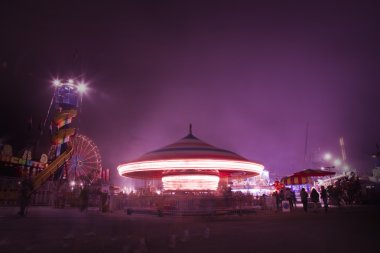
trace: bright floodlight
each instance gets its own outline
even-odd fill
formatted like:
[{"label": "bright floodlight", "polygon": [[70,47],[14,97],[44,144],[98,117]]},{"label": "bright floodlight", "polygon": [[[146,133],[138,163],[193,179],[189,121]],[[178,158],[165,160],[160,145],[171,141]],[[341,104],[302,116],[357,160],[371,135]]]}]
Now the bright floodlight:
[{"label": "bright floodlight", "polygon": [[68,79],[68,83],[71,84],[75,83],[74,82],[74,80],[72,79]]},{"label": "bright floodlight", "polygon": [[61,83],[62,82],[58,79],[54,79],[53,82],[54,87],[55,86],[59,86]]},{"label": "bright floodlight", "polygon": [[330,153],[326,153],[326,155],[325,153],[323,157],[324,159],[324,160],[328,161],[332,159],[332,155]]},{"label": "bright floodlight", "polygon": [[80,82],[77,86],[78,91],[80,94],[84,94],[87,90],[87,86],[86,84],[81,82],[81,84]]},{"label": "bright floodlight", "polygon": [[334,159],[334,165],[336,166],[340,166],[342,163],[340,159],[336,159],[335,161]]}]

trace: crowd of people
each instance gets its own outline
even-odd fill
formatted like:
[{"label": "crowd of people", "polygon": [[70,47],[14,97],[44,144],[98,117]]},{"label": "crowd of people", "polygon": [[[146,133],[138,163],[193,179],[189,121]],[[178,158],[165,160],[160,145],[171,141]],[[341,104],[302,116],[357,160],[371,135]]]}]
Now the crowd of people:
[{"label": "crowd of people", "polygon": [[337,180],[335,184],[327,186],[327,190],[331,203],[338,206],[345,205],[360,204],[362,201],[362,196],[361,185],[358,177],[354,174]]},{"label": "crowd of people", "polygon": [[179,198],[182,202],[187,199],[191,202],[193,200],[202,198],[215,203],[214,205],[219,208],[223,207],[228,208],[241,208],[253,206],[260,206],[264,209],[272,209],[281,210],[283,201],[287,201],[290,210],[295,210],[298,203],[302,203],[303,209],[306,213],[311,208],[315,209],[323,207],[327,213],[330,205],[336,205],[334,206],[360,204],[361,188],[358,176],[352,175],[340,179],[327,186],[317,186],[313,188],[308,192],[305,187],[298,192],[286,187],[274,192],[270,195],[257,196],[250,194],[246,194],[238,191],[234,192],[229,188],[226,188],[221,194],[217,195],[209,193],[178,193],[175,195],[160,195],[153,193],[138,193],[122,194],[118,201],[121,202],[120,207],[125,206],[129,206],[153,208],[160,205],[163,209],[178,208]]},{"label": "crowd of people", "polygon": [[[330,205],[339,206],[345,205],[362,204],[361,185],[359,179],[354,173],[349,176],[343,177],[328,185],[315,186],[308,192],[304,187],[298,193],[288,187],[284,187],[275,191],[270,195],[257,196],[240,192],[233,192],[229,186],[218,194],[206,192],[199,193],[187,193],[181,192],[174,195],[170,194],[162,195],[155,192],[139,192],[127,194],[121,192],[120,194],[111,194],[107,192],[95,191],[90,189],[86,186],[80,189],[77,206],[83,211],[87,210],[89,205],[93,205],[94,203],[90,204],[90,199],[95,199],[103,213],[112,210],[122,209],[128,206],[132,206],[142,208],[156,208],[161,209],[180,208],[181,204],[188,200],[193,206],[196,200],[205,207],[204,201],[212,203],[215,208],[242,208],[247,207],[260,206],[264,209],[271,209],[280,210],[283,206],[284,202],[290,210],[296,209],[298,200],[302,203],[303,209],[306,213],[311,208],[318,208],[323,207],[327,213]],[[20,215],[23,216],[29,200],[30,190],[26,181],[21,184]],[[208,204],[206,208],[210,208]]]},{"label": "crowd of people", "polygon": [[[317,208],[323,205],[324,210],[327,212],[330,204],[336,206],[360,204],[362,203],[362,198],[361,185],[358,177],[353,173],[349,176],[343,177],[337,180],[326,187],[323,185],[319,187],[315,187],[311,189],[310,193],[307,192],[305,188],[302,188],[299,194],[304,211],[307,212],[309,207],[312,205]],[[294,191],[293,191],[288,188],[283,188],[279,192],[275,191],[272,195],[276,197],[277,208],[279,208],[283,200],[289,201],[290,206],[292,209],[296,200]]]}]

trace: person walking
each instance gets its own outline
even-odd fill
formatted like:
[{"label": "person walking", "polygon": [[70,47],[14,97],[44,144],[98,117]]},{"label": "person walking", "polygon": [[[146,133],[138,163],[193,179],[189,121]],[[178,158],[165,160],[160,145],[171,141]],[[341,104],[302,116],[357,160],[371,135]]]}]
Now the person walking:
[{"label": "person walking", "polygon": [[319,196],[320,196],[316,189],[314,188],[313,188],[310,194],[310,198],[313,203],[313,210],[316,211],[319,207],[319,201],[320,203]]},{"label": "person walking", "polygon": [[294,191],[292,189],[291,194],[294,207],[295,210],[297,206],[297,201],[296,196]]},{"label": "person walking", "polygon": [[324,186],[321,186],[321,198],[323,202],[325,211],[326,213],[328,210],[328,196],[327,191]]},{"label": "person walking", "polygon": [[33,190],[33,181],[29,178],[24,178],[21,183],[20,202],[19,200],[20,208],[18,215],[20,215],[22,217],[26,215],[26,210],[30,202],[31,197]]},{"label": "person walking", "polygon": [[280,200],[279,193],[276,191],[274,191],[272,195],[275,199],[276,205],[276,211],[280,210]]},{"label": "person walking", "polygon": [[88,207],[89,197],[89,190],[87,186],[85,185],[81,190],[80,194],[79,198],[80,196],[80,210],[81,212],[86,211],[87,211]]},{"label": "person walking", "polygon": [[282,208],[282,201],[285,200],[285,196],[284,191],[282,188],[279,193],[279,198],[280,208]]},{"label": "person walking", "polygon": [[285,191],[284,196],[286,201],[287,200],[289,203],[290,209],[293,209],[293,204],[291,192],[290,188],[286,188]]},{"label": "person walking", "polygon": [[307,212],[308,198],[308,194],[305,190],[305,188],[302,188],[300,193],[301,201],[302,202],[304,211]]}]

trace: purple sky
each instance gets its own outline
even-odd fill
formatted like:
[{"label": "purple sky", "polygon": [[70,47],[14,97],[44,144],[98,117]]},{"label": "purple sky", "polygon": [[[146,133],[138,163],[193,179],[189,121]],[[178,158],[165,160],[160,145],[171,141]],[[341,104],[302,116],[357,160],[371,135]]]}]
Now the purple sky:
[{"label": "purple sky", "polygon": [[1,83],[0,104],[1,115],[0,138],[4,142],[20,143],[29,114],[37,124],[47,110],[53,90],[49,85],[51,78],[83,75],[90,84],[91,90],[85,98],[80,119],[80,131],[93,139],[99,147],[106,167],[114,170],[118,164],[175,141],[187,134],[188,124],[192,122],[194,135],[213,145],[234,151],[249,159],[262,162],[271,173],[281,176],[303,169],[306,126],[309,122],[309,154],[329,151],[339,156],[338,138],[344,136],[349,164],[367,175],[374,165],[368,153],[376,151],[376,142],[380,142],[379,85],[380,61],[380,18],[376,1],[367,1],[326,3],[305,1],[264,1],[260,4],[215,1],[211,3],[190,1],[153,2],[143,1],[96,4],[91,1],[29,1],[0,3],[0,78]]}]

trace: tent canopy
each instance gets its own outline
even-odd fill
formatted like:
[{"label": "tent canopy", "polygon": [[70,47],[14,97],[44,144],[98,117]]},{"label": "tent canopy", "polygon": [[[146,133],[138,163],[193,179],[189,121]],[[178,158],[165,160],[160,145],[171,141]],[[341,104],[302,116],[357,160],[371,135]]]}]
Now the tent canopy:
[{"label": "tent canopy", "polygon": [[311,177],[319,177],[330,176],[336,174],[335,172],[325,171],[326,170],[311,169],[307,169],[305,170],[304,170],[297,172],[293,174],[294,176]]},{"label": "tent canopy", "polygon": [[310,178],[301,176],[297,176],[293,175],[291,176],[285,177],[281,179],[281,183],[283,183],[285,185],[297,185],[310,183]]},{"label": "tent canopy", "polygon": [[286,185],[295,185],[311,183],[311,177],[319,177],[330,176],[336,174],[335,172],[326,171],[324,170],[311,169],[307,169],[297,172],[296,172],[292,175],[281,179],[281,183],[285,184]]}]

